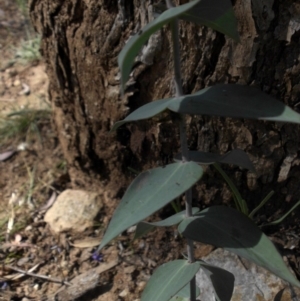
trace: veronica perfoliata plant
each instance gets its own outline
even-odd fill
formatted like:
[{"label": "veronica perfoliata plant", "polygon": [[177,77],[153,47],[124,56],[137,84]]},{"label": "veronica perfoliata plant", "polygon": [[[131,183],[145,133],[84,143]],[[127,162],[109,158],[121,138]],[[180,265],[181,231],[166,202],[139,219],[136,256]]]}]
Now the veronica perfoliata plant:
[{"label": "veronica perfoliata plant", "polygon": [[[160,5],[161,14],[142,29],[128,41],[119,55],[118,61],[121,72],[121,87],[123,91],[130,74],[135,58],[149,37],[166,25],[170,26],[172,34],[172,43],[174,62],[174,77],[176,88],[176,95],[172,98],[157,100],[140,107],[123,120],[115,123],[113,131],[125,123],[150,118],[168,110],[178,114],[181,145],[181,153],[172,164],[145,171],[138,175],[128,188],[114,214],[98,249],[98,252],[122,232],[137,223],[136,237],[142,236],[154,227],[178,225],[178,230],[187,241],[187,259],[171,261],[156,269],[148,283],[141,297],[142,301],[195,300],[200,293],[195,283],[195,275],[201,268],[207,274],[214,289],[216,300],[226,301],[231,299],[234,286],[234,276],[229,272],[194,258],[192,242],[197,241],[224,248],[267,269],[291,284],[300,287],[300,284],[286,266],[283,260],[272,243],[248,217],[237,210],[223,206],[213,206],[201,211],[197,208],[192,208],[192,194],[191,187],[199,181],[204,173],[201,164],[228,163],[251,169],[252,165],[246,154],[240,150],[234,150],[227,154],[223,155],[188,150],[185,125],[185,114],[219,116],[226,117],[300,123],[300,115],[279,101],[256,89],[246,86],[230,84],[221,84],[209,87],[190,95],[183,95],[181,82],[178,22],[182,19],[212,28],[238,41],[236,21],[230,0],[195,0],[182,5],[174,7],[171,1],[166,1],[165,9]],[[185,193],[185,201],[186,211],[177,213],[165,220],[154,223],[147,223],[143,220],[178,197]]]}]

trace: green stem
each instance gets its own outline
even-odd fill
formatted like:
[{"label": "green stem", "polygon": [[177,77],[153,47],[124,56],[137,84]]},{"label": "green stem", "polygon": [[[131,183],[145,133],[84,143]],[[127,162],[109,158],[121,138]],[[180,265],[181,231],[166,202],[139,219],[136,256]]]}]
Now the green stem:
[{"label": "green stem", "polygon": [[271,191],[261,202],[249,215],[249,218],[253,219],[254,216],[260,209],[261,208],[267,203],[274,193],[274,191]]},{"label": "green stem", "polygon": [[248,216],[248,209],[247,205],[245,201],[242,197],[240,193],[237,188],[232,181],[224,171],[218,163],[214,163],[213,165],[215,168],[221,175],[228,185],[232,192],[236,208],[238,210],[244,214]]},{"label": "green stem", "polygon": [[[178,20],[176,19],[171,22],[172,39],[173,53],[175,79],[176,95],[177,97],[182,96],[183,92],[181,79],[180,56],[179,33],[178,24]],[[185,161],[189,161],[189,154],[187,142],[185,117],[182,113],[180,116],[180,137],[182,153],[182,159],[185,163]],[[190,189],[185,192],[186,217],[192,216],[192,189]],[[193,245],[193,241],[187,238],[187,251],[188,259],[191,263],[195,261],[194,256]],[[190,301],[196,301],[196,280],[194,276],[190,282]],[[171,0],[166,0],[166,3],[169,8],[173,7]]]}]

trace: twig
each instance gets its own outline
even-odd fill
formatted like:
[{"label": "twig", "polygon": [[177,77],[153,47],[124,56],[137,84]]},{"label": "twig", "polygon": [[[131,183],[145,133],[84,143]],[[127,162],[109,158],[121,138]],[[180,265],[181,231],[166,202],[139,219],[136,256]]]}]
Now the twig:
[{"label": "twig", "polygon": [[[54,278],[48,276],[36,274],[31,272],[34,269],[32,269],[28,271],[23,270],[18,268],[16,268],[10,265],[4,265],[4,268],[6,268],[17,272],[22,274],[24,274],[20,276],[24,276],[25,275],[38,278],[43,279],[50,282],[61,283],[59,284],[71,286],[71,283],[68,282],[60,279]],[[37,265],[33,268],[36,268],[40,265]],[[9,278],[10,277],[4,276],[5,278]]]},{"label": "twig", "polygon": [[[117,258],[109,263],[104,263],[95,268],[89,270],[84,273],[77,276],[71,280],[72,286],[66,287],[68,288],[63,287],[58,290],[55,294],[55,300],[60,301],[70,301],[77,300],[87,292],[93,289],[99,285],[100,274],[107,270],[111,269],[119,263],[119,259]],[[54,300],[53,299],[47,299],[47,301]]]},{"label": "twig", "polygon": [[56,200],[57,196],[57,193],[54,191],[53,191],[51,196],[48,200],[47,203],[40,207],[37,211],[45,211],[53,205]]},{"label": "twig", "polygon": [[38,177],[38,181],[44,185],[42,187],[50,188],[51,189],[58,194],[62,193],[61,192],[61,191],[55,188],[55,187],[48,183],[46,183],[43,179],[39,178]]},{"label": "twig", "polygon": [[1,247],[2,249],[5,248],[13,247],[18,248],[39,248],[35,245],[26,243],[17,242],[13,241],[11,242],[7,242],[3,243]]}]

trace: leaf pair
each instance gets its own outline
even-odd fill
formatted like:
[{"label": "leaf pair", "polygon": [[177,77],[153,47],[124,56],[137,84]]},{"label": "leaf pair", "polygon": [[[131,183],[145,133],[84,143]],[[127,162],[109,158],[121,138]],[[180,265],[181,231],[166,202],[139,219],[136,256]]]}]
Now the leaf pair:
[{"label": "leaf pair", "polygon": [[[230,164],[236,165],[249,170],[255,173],[255,169],[249,157],[243,150],[239,149],[235,149],[223,155],[218,154],[214,153],[198,151],[189,151],[189,160],[195,162],[196,162],[202,165],[219,163]],[[175,156],[175,161],[181,161],[182,155],[181,153]]]},{"label": "leaf pair", "polygon": [[[197,261],[193,263],[190,263],[186,260],[177,260],[166,263],[157,268],[153,275],[150,279],[142,295],[142,301],[185,301],[189,300],[190,294],[190,290],[189,283],[191,280],[199,270],[201,268],[210,280],[214,289],[217,300],[230,301],[234,287],[234,277],[230,272],[215,266],[208,264],[203,261]],[[199,288],[197,288],[196,295],[200,294]],[[156,293],[152,294],[154,290]]]},{"label": "leaf pair", "polygon": [[124,120],[117,122],[111,130],[115,130],[122,125],[129,122],[151,118],[167,110],[183,114],[216,116],[238,118],[243,118],[274,121],[300,123],[300,115],[287,106],[283,103],[253,87],[229,84],[220,84],[215,86],[209,87],[199,91],[195,94],[172,98],[159,100],[149,103],[139,108],[130,114]]},{"label": "leaf pair", "polygon": [[[300,284],[294,276],[286,266],[282,258],[271,241],[260,230],[254,223],[243,214],[233,209],[221,206],[215,206],[204,210],[192,217],[187,218],[183,217],[178,229],[181,234],[190,239],[222,247],[267,269],[279,277],[287,281],[293,285],[300,287]],[[159,301],[176,300],[189,300],[189,288],[188,283],[197,272],[199,268],[202,268],[211,281],[215,292],[216,300],[229,301],[232,295],[234,286],[234,276],[229,272],[201,261],[190,263],[185,260],[177,260],[163,265],[156,270],[147,285],[142,296],[142,301],[155,300]]]},{"label": "leaf pair", "polygon": [[124,47],[119,55],[118,60],[121,72],[122,84],[122,91],[124,91],[125,84],[129,77],[135,58],[142,47],[150,37],[153,34],[172,21],[178,18],[199,24],[208,26],[237,40],[239,39],[238,33],[236,29],[236,21],[230,0],[195,0],[186,4],[168,9],[151,22],[146,25],[140,32],[131,38],[129,40]]},{"label": "leaf pair", "polygon": [[[186,217],[182,212],[170,218],[166,221],[150,225],[150,229],[153,226],[170,225],[180,222],[178,230],[186,237],[192,240],[198,241],[224,248],[257,264],[269,270],[278,276],[292,284],[300,287],[299,283],[287,268],[281,257],[272,243],[251,220],[244,215],[233,209],[221,206],[214,206],[195,214],[193,217]],[[194,162],[180,162],[157,168],[141,173],[132,183],[126,192],[120,204],[116,210],[99,248],[103,248],[106,244],[122,232],[131,226],[136,224],[161,208],[183,193],[193,185],[201,178],[203,171],[201,167]]]},{"label": "leaf pair", "polygon": [[106,244],[122,232],[133,225],[134,225],[143,220],[175,199],[195,184],[203,175],[203,169],[197,164],[193,162],[182,162],[178,163],[175,163],[143,172],[131,183],[114,214],[98,250],[102,249]]},{"label": "leaf pair", "polygon": [[286,266],[282,258],[273,244],[263,232],[248,218],[243,214],[234,209],[222,206],[214,206],[204,210],[192,217],[186,218],[180,223],[178,229],[181,234],[190,239],[223,248],[240,256],[270,271],[279,277],[287,281],[293,285],[300,287],[300,284]]}]

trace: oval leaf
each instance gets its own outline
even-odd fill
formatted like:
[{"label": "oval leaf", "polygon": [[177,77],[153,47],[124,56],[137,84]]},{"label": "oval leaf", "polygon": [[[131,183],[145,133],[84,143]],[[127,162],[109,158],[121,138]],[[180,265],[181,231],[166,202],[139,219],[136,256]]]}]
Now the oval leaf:
[{"label": "oval leaf", "polygon": [[221,84],[215,86],[209,87],[199,91],[194,94],[168,99],[158,100],[147,104],[141,107],[132,113],[125,119],[115,124],[114,130],[124,123],[132,121],[136,121],[153,117],[167,109],[177,113],[197,115],[205,115],[238,118],[244,118],[266,120],[284,122],[300,123],[300,114],[294,111],[283,103],[277,100],[271,96],[255,88],[243,85],[225,84]]},{"label": "oval leaf", "polygon": [[271,96],[255,88],[244,85],[232,84],[221,84],[206,88],[192,95],[176,98],[168,104],[168,108],[175,112],[187,114],[200,115],[220,116],[225,117],[239,118],[258,119],[276,121],[300,123],[300,115],[284,104]]},{"label": "oval leaf", "polygon": [[171,99],[172,98],[168,99],[165,99],[152,102],[149,103],[137,109],[126,117],[125,119],[120,121],[116,122],[111,130],[112,131],[116,130],[119,127],[125,123],[131,122],[132,121],[136,121],[150,118],[155,116],[161,113],[165,110],[167,109],[168,104]]},{"label": "oval leaf", "polygon": [[[175,296],[170,299],[170,301],[189,301],[190,299],[190,283],[189,283],[184,287],[178,292],[177,292]],[[200,294],[200,290],[198,286],[196,286],[196,296],[199,296]]]},{"label": "oval leaf", "polygon": [[140,301],[168,301],[188,283],[196,274],[200,267],[200,263],[198,262],[190,263],[186,260],[175,260],[162,265],[158,268],[157,268],[147,284]]},{"label": "oval leaf", "polygon": [[[141,222],[137,224],[134,240],[141,237],[149,232],[156,227],[166,227],[175,225],[180,223],[186,216],[186,212],[185,210],[181,212],[180,212],[161,221],[151,223],[147,222]],[[199,212],[199,208],[194,207],[196,208],[192,208],[192,213],[193,215]]]},{"label": "oval leaf", "polygon": [[[255,169],[249,157],[243,150],[239,149],[235,149],[223,155],[208,152],[196,151],[189,151],[189,159],[192,161],[202,164],[213,164],[217,162],[219,163],[230,164],[236,165],[247,169],[255,173]],[[177,161],[181,161],[182,155],[181,153],[175,156],[175,160]]]},{"label": "oval leaf", "polygon": [[135,58],[143,45],[144,45],[151,35],[170,22],[191,9],[202,0],[196,0],[186,4],[171,8],[167,10],[160,15],[155,19],[149,23],[137,34],[130,38],[123,48],[118,57],[118,62],[121,70],[121,74],[122,84],[121,82],[122,91],[124,91],[124,86],[129,77]]},{"label": "oval leaf", "polygon": [[143,172],[131,183],[114,214],[98,250],[102,248],[111,240],[128,228],[146,218],[182,194],[197,182],[201,178],[203,171],[200,166],[193,162],[182,162],[178,163],[175,163]]},{"label": "oval leaf", "polygon": [[228,271],[225,270],[216,266],[203,262],[205,261],[200,261],[201,265],[201,268],[204,272],[211,282],[215,293],[216,300],[219,301],[230,301],[233,293],[234,287],[234,282],[235,278],[233,274]]},{"label": "oval leaf", "polygon": [[218,31],[232,38],[237,41],[239,41],[239,35],[237,29],[237,23],[232,6],[231,1],[229,0],[201,0],[197,5],[187,12],[180,16],[181,19],[203,25]]},{"label": "oval leaf", "polygon": [[300,287],[300,284],[286,266],[282,258],[273,244],[267,237],[251,220],[241,213],[231,208],[220,206],[216,206],[203,210],[194,217],[186,218],[181,222],[178,228],[179,232],[183,234],[187,238],[209,244],[224,248],[259,265],[267,269],[279,277],[287,281],[296,286]]}]

